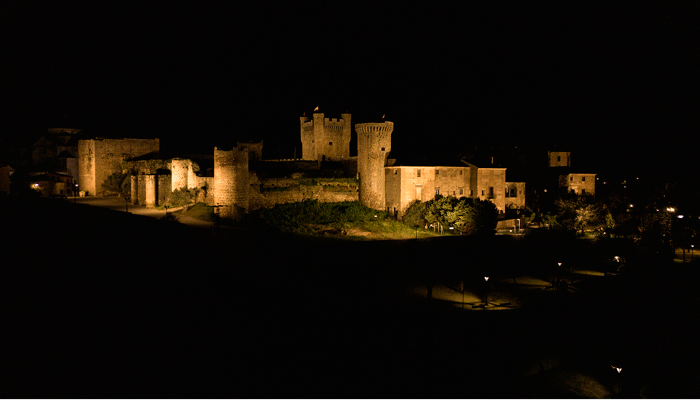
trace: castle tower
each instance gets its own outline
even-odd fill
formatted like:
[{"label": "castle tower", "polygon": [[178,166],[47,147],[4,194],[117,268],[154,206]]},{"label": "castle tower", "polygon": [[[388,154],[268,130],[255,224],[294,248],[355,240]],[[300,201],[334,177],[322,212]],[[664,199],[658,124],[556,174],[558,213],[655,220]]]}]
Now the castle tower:
[{"label": "castle tower", "polygon": [[359,193],[359,197],[360,203],[368,207],[379,210],[385,210],[385,167],[389,153],[391,149],[391,136],[394,126],[393,122],[386,121],[382,123],[366,123],[358,124],[354,127],[357,133],[358,149],[358,155],[357,164],[360,184]]},{"label": "castle tower", "polygon": [[175,158],[171,160],[171,191],[174,191],[178,189],[184,189],[188,188],[188,184],[189,170],[191,170],[191,161],[189,160]]},{"label": "castle tower", "polygon": [[221,206],[219,214],[222,218],[241,219],[249,210],[249,186],[248,153],[247,149],[239,150],[236,148],[230,151],[219,150],[215,146],[214,153],[214,201],[216,205]]},{"label": "castle tower", "polygon": [[349,157],[349,150],[352,130],[351,119],[351,114],[347,113],[340,114],[342,118],[325,118],[323,113],[319,112],[314,112],[312,121],[309,117],[300,117],[300,126],[302,145],[302,158],[305,160],[315,160],[320,161],[346,158]]}]

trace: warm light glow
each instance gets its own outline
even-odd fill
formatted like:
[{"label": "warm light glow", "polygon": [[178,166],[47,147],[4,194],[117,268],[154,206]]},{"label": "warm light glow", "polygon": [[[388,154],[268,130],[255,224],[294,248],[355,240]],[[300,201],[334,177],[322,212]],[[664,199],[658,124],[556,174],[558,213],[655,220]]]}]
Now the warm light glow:
[{"label": "warm light glow", "polygon": [[678,218],[681,219],[685,216],[682,215],[678,215]]},{"label": "warm light glow", "polygon": [[317,106],[314,110],[314,112],[318,111],[319,107]]},{"label": "warm light glow", "polygon": [[485,281],[488,281],[489,277],[484,277]]},{"label": "warm light glow", "polygon": [[622,368],[618,367],[616,369],[619,374],[621,371],[621,369]]},{"label": "warm light glow", "polygon": [[560,262],[558,262],[558,266],[561,266],[563,264]]},{"label": "warm light glow", "polygon": [[632,204],[630,204],[630,207],[634,207],[634,205]]},{"label": "warm light glow", "polygon": [[668,207],[666,210],[666,211],[673,212],[675,211],[675,208],[673,207]]},{"label": "warm light glow", "polygon": [[382,119],[386,118],[385,117],[385,114],[383,114]]},{"label": "warm light glow", "polygon": [[619,256],[616,256],[614,257],[617,262],[619,262],[620,258]]},{"label": "warm light glow", "polygon": [[34,183],[33,186],[35,187],[39,187],[39,184],[38,183]]}]

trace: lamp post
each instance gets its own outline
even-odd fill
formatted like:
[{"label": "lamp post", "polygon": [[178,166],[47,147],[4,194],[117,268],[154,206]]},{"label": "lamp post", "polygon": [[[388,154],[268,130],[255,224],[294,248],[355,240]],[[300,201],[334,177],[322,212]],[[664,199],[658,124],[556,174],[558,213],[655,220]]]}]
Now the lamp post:
[{"label": "lamp post", "polygon": [[618,396],[621,392],[621,376],[620,374],[622,369],[621,366],[619,366],[611,365],[611,367],[617,371],[618,375]]},{"label": "lamp post", "polygon": [[485,276],[484,278],[486,283],[485,292],[485,301],[484,306],[485,308],[488,304],[488,281],[489,277]]}]

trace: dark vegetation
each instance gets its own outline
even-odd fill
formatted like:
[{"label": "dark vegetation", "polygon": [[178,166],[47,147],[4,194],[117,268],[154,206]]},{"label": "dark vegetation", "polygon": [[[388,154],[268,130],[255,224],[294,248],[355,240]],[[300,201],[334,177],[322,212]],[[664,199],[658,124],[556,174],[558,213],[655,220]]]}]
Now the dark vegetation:
[{"label": "dark vegetation", "polygon": [[[548,355],[568,366],[601,372],[598,381],[611,387],[616,383],[609,364],[622,362],[626,378],[622,385],[629,397],[636,397],[643,389],[660,397],[697,397],[696,385],[698,346],[692,328],[700,303],[693,286],[697,280],[697,265],[684,269],[631,239],[576,240],[576,235],[547,229],[519,238],[490,235],[452,236],[422,240],[349,242],[262,231],[201,229],[67,202],[40,198],[2,198],[0,206],[0,233],[3,342],[2,393],[7,397],[245,397],[249,398],[342,397],[454,397],[471,398],[572,397],[566,389],[536,382],[550,371],[527,378],[521,372]],[[463,279],[467,286],[478,287],[484,273],[507,277],[526,272],[539,277],[565,273],[570,262],[581,268],[606,268],[615,275],[582,281],[578,293],[544,292],[524,308],[500,312],[466,312],[433,300],[407,298],[399,288],[415,283],[445,284]],[[367,215],[347,204],[344,214],[365,219]],[[315,211],[314,204],[305,204],[307,214]],[[620,255],[623,265],[611,259]]]}]

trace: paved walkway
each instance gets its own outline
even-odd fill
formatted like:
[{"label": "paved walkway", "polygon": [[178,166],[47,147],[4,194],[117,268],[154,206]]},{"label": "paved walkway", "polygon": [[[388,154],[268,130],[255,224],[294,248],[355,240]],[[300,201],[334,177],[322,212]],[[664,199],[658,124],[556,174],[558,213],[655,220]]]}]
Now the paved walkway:
[{"label": "paved walkway", "polygon": [[[69,201],[79,204],[84,204],[99,207],[106,208],[117,211],[128,212],[135,215],[141,215],[156,218],[161,218],[166,215],[166,211],[147,207],[139,205],[126,204],[124,199],[115,196],[103,197],[69,197]],[[213,228],[213,222],[206,221],[182,215],[182,207],[169,209],[167,213],[172,213],[176,215],[181,223],[191,226],[205,228]]]}]

